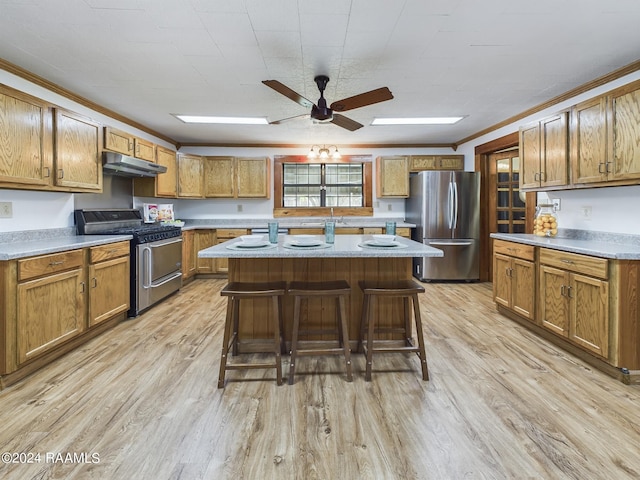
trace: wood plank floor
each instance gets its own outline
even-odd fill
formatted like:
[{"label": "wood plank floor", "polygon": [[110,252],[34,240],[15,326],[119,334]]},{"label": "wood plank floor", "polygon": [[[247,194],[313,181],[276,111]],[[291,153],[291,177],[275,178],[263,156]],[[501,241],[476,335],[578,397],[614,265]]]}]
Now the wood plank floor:
[{"label": "wood plank floor", "polygon": [[[421,300],[431,381],[421,382],[417,356],[389,355],[374,358],[373,382],[365,383],[363,355],[354,355],[354,382],[346,383],[340,357],[301,357],[294,386],[276,386],[274,372],[229,372],[225,390],[216,388],[225,304],[218,294],[223,280],[198,280],[138,319],[127,321],[23,381],[0,392],[0,452],[41,453],[40,464],[0,464],[1,479],[337,479],[636,479],[640,477],[640,387],[621,384],[495,312],[489,284],[426,284]],[[46,452],[86,454],[87,463],[80,463],[46,462]]]}]

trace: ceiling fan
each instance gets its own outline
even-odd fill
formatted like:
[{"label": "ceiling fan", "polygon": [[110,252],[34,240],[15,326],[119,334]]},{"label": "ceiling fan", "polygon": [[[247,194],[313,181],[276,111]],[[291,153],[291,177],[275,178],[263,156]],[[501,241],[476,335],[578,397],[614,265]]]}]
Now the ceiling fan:
[{"label": "ceiling fan", "polygon": [[[389,100],[394,98],[391,92],[387,87],[383,87],[344,99],[335,101],[328,107],[323,94],[330,77],[323,75],[319,75],[314,78],[320,92],[320,97],[316,105],[312,102],[280,82],[276,80],[266,80],[262,82],[264,84],[297,103],[307,108],[311,107],[310,117],[315,120],[321,122],[329,122],[351,131],[354,131],[364,126],[363,125],[349,118],[334,112],[341,112],[370,105]],[[294,119],[307,116],[309,114],[305,114],[270,122],[270,124],[279,124]]]}]

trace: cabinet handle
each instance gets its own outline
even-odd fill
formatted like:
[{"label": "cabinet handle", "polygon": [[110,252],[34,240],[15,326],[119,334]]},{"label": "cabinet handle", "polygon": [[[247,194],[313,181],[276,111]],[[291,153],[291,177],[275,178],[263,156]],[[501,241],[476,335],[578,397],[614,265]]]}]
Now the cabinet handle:
[{"label": "cabinet handle", "polygon": [[611,173],[611,170],[609,169],[609,165],[613,164],[611,163],[613,162],[605,162],[605,172],[607,173]]},{"label": "cabinet handle", "polygon": [[50,169],[49,167],[44,167],[44,173],[43,177],[45,178],[49,178],[51,174]]},{"label": "cabinet handle", "polygon": [[561,296],[566,296],[566,287],[567,289],[566,285],[561,285]]},{"label": "cabinet handle", "polygon": [[573,298],[573,295],[572,297],[571,292],[573,287],[569,286],[567,288],[567,297],[569,298]]},{"label": "cabinet handle", "polygon": [[96,288],[97,286],[97,279],[98,278],[94,277],[92,279],[92,288]]},{"label": "cabinet handle", "polygon": [[[599,163],[598,170],[599,173],[602,174],[606,173],[606,164],[604,163]],[[602,166],[605,166],[605,169],[603,170]]]},{"label": "cabinet handle", "polygon": [[128,141],[128,151],[133,151],[133,142],[130,138]]},{"label": "cabinet handle", "polygon": [[571,260],[565,259],[561,259],[561,262],[564,263],[573,265],[575,262]]},{"label": "cabinet handle", "polygon": [[81,289],[80,293],[85,293],[85,282],[80,282]]},{"label": "cabinet handle", "polygon": [[534,174],[534,181],[537,181],[535,182],[539,181],[539,173],[537,172],[535,173]]},{"label": "cabinet handle", "polygon": [[64,261],[53,261],[49,263],[49,266],[58,266],[64,264]]},{"label": "cabinet handle", "polygon": [[58,169],[58,178],[62,179],[63,177],[64,179],[64,173],[63,169]]}]

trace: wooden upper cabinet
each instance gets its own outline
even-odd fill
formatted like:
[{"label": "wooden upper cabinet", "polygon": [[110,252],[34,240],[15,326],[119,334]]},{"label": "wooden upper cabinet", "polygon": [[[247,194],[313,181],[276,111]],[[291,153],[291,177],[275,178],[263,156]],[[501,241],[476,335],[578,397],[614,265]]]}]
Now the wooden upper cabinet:
[{"label": "wooden upper cabinet", "polygon": [[269,158],[261,157],[251,158],[241,157],[236,159],[236,197],[241,198],[270,198],[270,163]]},{"label": "wooden upper cabinet", "polygon": [[76,191],[102,191],[101,125],[87,118],[56,107],[54,121],[54,145],[55,181],[56,185],[67,187]]},{"label": "wooden upper cabinet", "polygon": [[47,186],[52,184],[52,109],[46,102],[7,87],[0,86],[0,183],[19,184],[38,186]]},{"label": "wooden upper cabinet", "polygon": [[203,157],[189,154],[180,154],[178,157],[178,197],[199,198],[203,198]]},{"label": "wooden upper cabinet", "polygon": [[608,174],[610,180],[633,180],[640,179],[640,80],[616,90],[610,96],[610,103],[608,123],[609,133],[609,157]]},{"label": "wooden upper cabinet", "polygon": [[160,174],[156,177],[156,195],[163,197],[175,197],[177,194],[177,156],[175,151],[159,146],[156,149],[157,164],[167,167],[167,172]]},{"label": "wooden upper cabinet", "polygon": [[464,170],[464,155],[410,155],[410,171],[413,172],[428,170]]},{"label": "wooden upper cabinet", "polygon": [[235,184],[235,162],[233,157],[213,156],[203,157],[204,184],[203,189],[205,198],[232,198],[236,195]]},{"label": "wooden upper cabinet", "polygon": [[155,144],[147,140],[141,139],[130,134],[108,126],[104,128],[104,135],[105,149],[142,159],[147,161],[156,162],[156,156],[155,152],[156,148]]},{"label": "wooden upper cabinet", "polygon": [[520,150],[521,166],[520,174],[521,182],[520,186],[521,190],[564,186],[568,184],[568,131],[567,112],[562,112],[520,129]]},{"label": "wooden upper cabinet", "polygon": [[203,158],[204,168],[204,197],[209,198],[269,198],[271,189],[270,181],[271,175],[269,157],[238,157],[210,156]]},{"label": "wooden upper cabinet", "polygon": [[573,184],[582,184],[606,181],[607,177],[607,124],[606,117],[607,103],[605,95],[581,103],[573,107],[571,113],[570,139],[571,147],[571,179]]},{"label": "wooden upper cabinet", "polygon": [[386,157],[378,157],[376,163],[377,195],[379,197],[401,198],[409,196],[409,157],[403,156],[388,156]]}]

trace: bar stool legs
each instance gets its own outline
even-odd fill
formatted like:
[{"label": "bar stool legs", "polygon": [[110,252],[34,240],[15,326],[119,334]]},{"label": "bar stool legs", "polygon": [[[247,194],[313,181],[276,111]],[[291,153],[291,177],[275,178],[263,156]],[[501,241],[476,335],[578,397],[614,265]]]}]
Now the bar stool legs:
[{"label": "bar stool legs", "polygon": [[[347,381],[352,382],[352,373],[349,338],[346,314],[346,299],[350,292],[350,285],[345,281],[332,281],[330,282],[291,282],[287,292],[294,297],[294,315],[289,375],[289,384],[293,384],[297,357],[304,355],[344,354]],[[339,348],[317,348],[299,349],[298,342],[300,331],[300,312],[302,299],[308,299],[314,297],[321,297],[336,298],[336,317]],[[318,335],[326,333],[335,333],[336,329],[332,330],[311,329],[301,333],[312,335]]]},{"label": "bar stool legs", "polygon": [[[223,388],[225,383],[225,375],[227,370],[259,369],[266,369],[275,368],[278,386],[282,384],[282,378],[281,355],[284,350],[284,340],[283,336],[281,299],[285,292],[286,282],[260,283],[249,283],[233,282],[226,285],[221,292],[222,296],[228,296],[227,309],[223,339],[219,373],[218,388]],[[274,349],[275,359],[274,363],[228,363],[229,351],[234,356],[238,354],[238,340],[240,300],[245,299],[254,299],[257,298],[270,298],[274,325]]]},{"label": "bar stool legs", "polygon": [[[421,317],[418,298],[418,293],[425,292],[424,287],[411,280],[406,281],[376,282],[359,281],[359,285],[364,294],[359,342],[359,351],[364,351],[366,358],[366,364],[365,381],[371,381],[372,359],[374,352],[415,352],[420,359],[423,381],[429,380]],[[378,297],[401,297],[404,301],[404,328],[396,329],[383,329],[375,327],[375,314]],[[374,346],[374,334],[384,332],[404,332],[405,346],[400,347],[390,346],[385,347],[379,346]],[[413,308],[414,318],[416,327],[417,347],[409,336],[411,329],[411,301]]]}]

